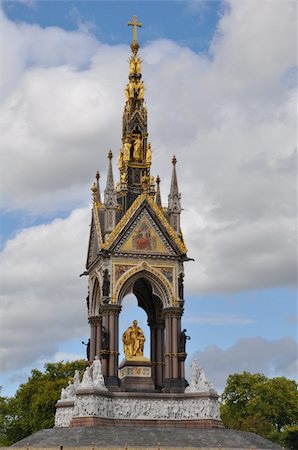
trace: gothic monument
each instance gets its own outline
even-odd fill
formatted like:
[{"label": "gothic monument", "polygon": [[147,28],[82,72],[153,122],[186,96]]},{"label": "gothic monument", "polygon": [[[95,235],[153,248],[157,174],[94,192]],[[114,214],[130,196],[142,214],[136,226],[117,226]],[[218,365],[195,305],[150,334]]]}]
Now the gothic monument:
[{"label": "gothic monument", "polygon": [[[119,180],[114,186],[112,166],[112,151],[108,155],[109,160],[106,186],[103,201],[101,196],[98,171],[92,188],[93,202],[91,227],[86,270],[88,277],[88,294],[87,301],[90,336],[88,347],[88,364],[82,380],[77,372],[73,382],[63,389],[57,405],[55,427],[101,426],[113,426],[121,424],[203,428],[219,428],[223,426],[219,416],[218,395],[200,367],[193,360],[189,384],[185,378],[186,342],[188,337],[181,324],[184,306],[183,280],[184,276],[184,262],[189,260],[180,225],[181,201],[177,180],[175,155],[172,160],[172,178],[167,208],[162,206],[158,175],[156,181],[150,172],[152,153],[147,130],[147,110],[144,100],[144,87],[141,70],[142,61],[138,53],[137,30],[141,25],[134,16],[129,25],[133,25],[133,38],[129,63],[129,80],[125,90],[125,103],[122,121],[122,145],[118,156]],[[120,330],[118,321],[123,298],[130,293],[135,294],[139,306],[146,312],[150,329],[150,344],[146,340],[143,332],[135,319],[127,330]],[[119,345],[123,346],[125,359],[119,364]],[[144,346],[150,349],[150,358],[144,358]]]}]

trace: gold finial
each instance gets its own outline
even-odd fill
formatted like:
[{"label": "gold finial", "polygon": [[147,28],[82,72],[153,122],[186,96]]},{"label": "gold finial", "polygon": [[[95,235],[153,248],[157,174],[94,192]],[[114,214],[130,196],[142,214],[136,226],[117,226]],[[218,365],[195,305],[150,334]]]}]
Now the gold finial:
[{"label": "gold finial", "polygon": [[172,164],[175,165],[176,165],[177,161],[176,156],[175,158],[175,154],[172,159]]},{"label": "gold finial", "polygon": [[108,155],[108,158],[111,160],[113,158],[113,154],[110,148]]},{"label": "gold finial", "polygon": [[93,199],[94,204],[96,201],[97,187],[95,182],[94,182],[91,188]]},{"label": "gold finial", "polygon": [[137,16],[133,16],[133,20],[129,22],[128,21],[128,26],[133,26],[133,40],[131,44],[131,48],[134,54],[136,54],[138,50],[139,46],[138,42],[137,41],[137,27],[142,27],[142,23],[138,22],[137,21]]},{"label": "gold finial", "polygon": [[100,177],[100,174],[98,170],[97,169],[96,176],[96,180],[98,181]]}]

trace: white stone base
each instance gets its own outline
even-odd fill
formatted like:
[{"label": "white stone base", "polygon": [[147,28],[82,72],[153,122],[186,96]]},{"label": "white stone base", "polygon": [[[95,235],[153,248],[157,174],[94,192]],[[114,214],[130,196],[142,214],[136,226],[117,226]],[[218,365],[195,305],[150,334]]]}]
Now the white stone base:
[{"label": "white stone base", "polygon": [[94,392],[77,394],[73,407],[63,405],[61,401],[56,404],[57,409],[55,420],[55,427],[68,427],[72,418],[97,417],[108,419],[125,419],[148,420],[184,420],[211,419],[220,420],[218,397],[215,391],[212,393],[189,394],[165,395],[161,394],[146,396],[135,395],[123,393],[110,393],[106,395],[104,392]]}]

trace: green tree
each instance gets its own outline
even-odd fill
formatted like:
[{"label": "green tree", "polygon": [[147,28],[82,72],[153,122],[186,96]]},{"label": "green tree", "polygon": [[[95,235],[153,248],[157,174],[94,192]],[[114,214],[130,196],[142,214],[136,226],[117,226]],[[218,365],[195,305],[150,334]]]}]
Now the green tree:
[{"label": "green tree", "polygon": [[83,371],[86,365],[86,361],[82,360],[71,362],[45,363],[44,372],[34,369],[31,371],[31,375],[27,382],[21,385],[13,398],[7,399],[0,396],[0,405],[2,412],[0,416],[0,436],[2,445],[9,445],[43,428],[50,428],[54,426],[55,404],[59,398],[62,387],[66,387],[68,381],[73,377],[75,370]]},{"label": "green tree", "polygon": [[[233,374],[228,377],[227,384],[222,396],[221,415],[224,424],[227,428],[231,428],[255,432],[264,437],[283,444],[287,426],[294,426],[298,420],[298,402],[297,383],[284,377],[268,378],[261,374],[251,374],[246,371],[241,374]],[[293,439],[294,431],[289,434],[288,440]]]}]

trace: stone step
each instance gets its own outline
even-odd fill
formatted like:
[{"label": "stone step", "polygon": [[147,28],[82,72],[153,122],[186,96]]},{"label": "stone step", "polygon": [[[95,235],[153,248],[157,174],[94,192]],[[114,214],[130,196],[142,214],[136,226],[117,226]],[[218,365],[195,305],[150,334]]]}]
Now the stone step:
[{"label": "stone step", "polygon": [[219,449],[226,450],[230,449],[267,450],[267,449],[276,450],[281,449],[281,447],[253,433],[226,429],[170,429],[172,428],[161,429],[145,427],[136,427],[96,427],[47,429],[41,430],[26,438],[14,444],[12,447],[57,447],[96,447],[123,448],[127,445],[128,449],[132,447],[142,448],[147,447],[162,448],[166,447],[179,448]]}]

